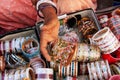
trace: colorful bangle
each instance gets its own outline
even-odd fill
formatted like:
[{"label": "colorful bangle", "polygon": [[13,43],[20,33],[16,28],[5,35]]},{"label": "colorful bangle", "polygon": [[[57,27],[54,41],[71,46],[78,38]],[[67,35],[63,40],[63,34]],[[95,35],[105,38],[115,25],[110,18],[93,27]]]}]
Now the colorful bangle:
[{"label": "colorful bangle", "polygon": [[[32,58],[36,57],[39,53],[39,45],[38,41],[33,38],[29,38],[25,40],[22,44],[22,49],[23,55],[31,59]],[[27,45],[31,42],[34,42],[37,46],[33,48],[27,49],[26,48],[26,43]]]}]

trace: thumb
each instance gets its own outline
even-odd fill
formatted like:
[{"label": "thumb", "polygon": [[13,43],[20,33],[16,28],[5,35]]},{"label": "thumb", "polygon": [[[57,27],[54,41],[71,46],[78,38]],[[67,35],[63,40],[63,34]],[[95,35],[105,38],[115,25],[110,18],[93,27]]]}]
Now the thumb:
[{"label": "thumb", "polygon": [[47,46],[47,41],[45,40],[41,40],[40,43],[40,49],[42,53],[42,54],[45,58],[47,61],[51,61],[51,58],[49,54],[48,53],[47,48],[46,50]]}]

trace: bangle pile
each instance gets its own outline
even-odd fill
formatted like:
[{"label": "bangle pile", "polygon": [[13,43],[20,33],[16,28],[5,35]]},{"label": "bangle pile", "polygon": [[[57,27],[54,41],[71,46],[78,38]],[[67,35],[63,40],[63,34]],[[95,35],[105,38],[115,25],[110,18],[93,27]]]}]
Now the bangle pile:
[{"label": "bangle pile", "polygon": [[106,61],[99,61],[88,63],[87,62],[88,73],[89,71],[89,76],[90,80],[99,80],[97,79],[101,80],[105,79],[105,80],[109,79],[109,78],[111,75],[110,67],[109,67],[107,59]]},{"label": "bangle pile", "polygon": [[86,44],[84,43],[79,43],[78,46],[77,54],[76,57],[77,55],[77,60],[80,62],[88,62],[95,61],[100,59],[100,50],[97,46],[93,45]]},{"label": "bangle pile", "polygon": [[35,75],[32,68],[28,67],[29,68],[16,69],[9,70],[5,70],[5,71],[1,73],[2,75],[1,79],[2,77],[2,80],[35,80]]},{"label": "bangle pile", "polygon": [[6,67],[11,68],[15,68],[15,67],[27,65],[29,63],[29,59],[26,57],[18,56],[20,55],[6,53],[5,55]]},{"label": "bangle pile", "polygon": [[65,67],[61,65],[57,66],[60,67],[58,69],[58,73],[59,77],[71,76],[76,77],[77,77],[78,73],[78,62],[76,61],[72,61],[69,65]]},{"label": "bangle pile", "polygon": [[108,27],[106,27],[102,29],[97,32],[92,38],[92,39],[97,46],[102,50],[104,54],[107,53],[111,53],[118,49],[120,46],[120,42],[118,40]]},{"label": "bangle pile", "polygon": [[38,68],[36,71],[36,80],[53,80],[53,69],[47,68]]}]

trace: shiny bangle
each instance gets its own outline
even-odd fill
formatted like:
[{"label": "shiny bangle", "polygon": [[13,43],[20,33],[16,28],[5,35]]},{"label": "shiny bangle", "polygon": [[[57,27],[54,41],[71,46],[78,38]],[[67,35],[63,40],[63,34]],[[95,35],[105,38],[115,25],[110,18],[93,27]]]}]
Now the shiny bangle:
[{"label": "shiny bangle", "polygon": [[105,60],[105,61],[107,68],[109,77],[111,77],[112,76],[110,68],[108,61],[109,60]]},{"label": "shiny bangle", "polygon": [[21,52],[20,41],[21,43],[21,38],[17,38],[15,44],[17,45],[15,46],[16,48],[17,53],[20,53]]},{"label": "shiny bangle", "polygon": [[97,73],[97,74],[100,80],[104,79],[101,77],[103,76],[100,69],[100,65],[98,61],[95,62],[96,67],[97,71],[96,69]]},{"label": "shiny bangle", "polygon": [[12,39],[12,44],[11,42],[12,46],[12,52],[15,53],[15,39]]},{"label": "shiny bangle", "polygon": [[96,80],[98,79],[96,72],[96,71],[93,61],[91,64],[91,69],[93,78]]},{"label": "shiny bangle", "polygon": [[45,62],[40,58],[39,57],[31,59],[30,63],[31,67],[35,70],[38,68],[45,68],[46,66]]},{"label": "shiny bangle", "polygon": [[[36,57],[39,53],[39,45],[38,41],[33,38],[29,38],[25,40],[22,44],[22,49],[23,55],[31,59],[32,58]],[[33,42],[36,44],[36,47],[35,47],[28,49],[27,50],[26,45],[28,45],[30,43]]]},{"label": "shiny bangle", "polygon": [[[36,79],[39,80],[44,80],[42,79],[47,80],[53,80],[53,69],[47,68],[38,68],[36,74]],[[43,75],[43,76],[42,77],[42,75]],[[45,75],[47,76],[44,76]]]},{"label": "shiny bangle", "polygon": [[5,42],[3,40],[3,54],[5,54]]},{"label": "shiny bangle", "polygon": [[5,53],[10,53],[10,45],[9,41],[5,41]]},{"label": "shiny bangle", "polygon": [[67,76],[71,75],[69,74],[70,72],[70,65],[68,65],[67,68]]},{"label": "shiny bangle", "polygon": [[102,61],[100,62],[101,66],[101,69],[103,76],[105,79],[106,80],[108,79],[108,74],[106,65],[104,61]]},{"label": "shiny bangle", "polygon": [[91,72],[90,63],[87,63],[87,66],[89,74],[89,80],[93,80],[93,77]]}]

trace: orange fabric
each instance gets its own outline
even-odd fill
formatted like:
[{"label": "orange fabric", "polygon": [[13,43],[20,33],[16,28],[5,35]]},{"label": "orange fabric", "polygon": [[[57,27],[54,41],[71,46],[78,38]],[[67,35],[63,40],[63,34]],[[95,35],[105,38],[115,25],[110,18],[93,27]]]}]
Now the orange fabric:
[{"label": "orange fabric", "polygon": [[20,28],[31,26],[33,26],[35,24],[37,16],[36,10],[35,9],[31,2],[31,0],[0,0],[0,27],[5,30],[8,31],[14,30]]}]

